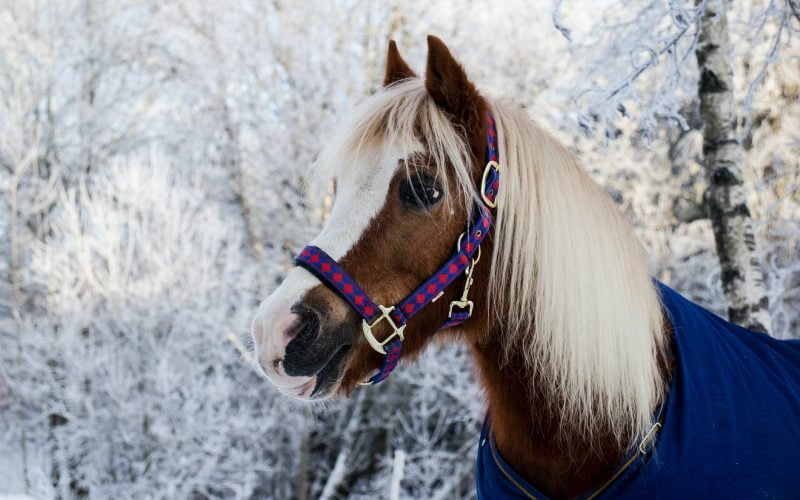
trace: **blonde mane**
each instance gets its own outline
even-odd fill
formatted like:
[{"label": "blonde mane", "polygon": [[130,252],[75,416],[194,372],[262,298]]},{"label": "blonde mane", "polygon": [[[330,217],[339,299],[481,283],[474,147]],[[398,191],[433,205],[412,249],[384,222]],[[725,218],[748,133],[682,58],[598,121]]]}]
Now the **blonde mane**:
[{"label": "blonde mane", "polygon": [[[490,307],[502,331],[505,353],[522,351],[533,384],[545,390],[563,421],[589,438],[599,431],[610,432],[623,444],[631,443],[651,427],[653,410],[664,394],[657,358],[664,348],[660,300],[647,268],[647,258],[631,228],[612,201],[581,167],[577,158],[533,122],[525,112],[506,103],[487,99],[497,122],[502,170],[494,239],[494,249],[489,297]],[[419,152],[423,143],[440,172],[441,180],[455,179],[445,190],[472,199],[478,195],[472,183],[470,146],[428,95],[421,79],[410,79],[384,89],[364,102],[320,157],[317,167],[328,179],[357,156],[386,145],[387,140],[401,151]]]},{"label": "blonde mane", "polygon": [[505,350],[521,349],[537,383],[544,385],[559,398],[553,402],[566,422],[576,423],[587,436],[597,429],[610,429],[621,442],[636,439],[651,428],[653,410],[665,392],[658,368],[658,356],[665,349],[660,299],[649,272],[646,255],[628,223],[601,187],[592,180],[574,155],[530,120],[525,112],[501,103],[491,104],[498,125],[502,170],[490,291],[493,310],[504,326]]}]

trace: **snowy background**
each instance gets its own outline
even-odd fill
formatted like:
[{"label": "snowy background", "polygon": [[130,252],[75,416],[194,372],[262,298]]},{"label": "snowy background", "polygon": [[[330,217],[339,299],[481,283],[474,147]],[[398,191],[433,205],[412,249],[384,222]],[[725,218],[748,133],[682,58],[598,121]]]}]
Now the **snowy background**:
[{"label": "snowy background", "polygon": [[[350,400],[311,410],[280,397],[251,365],[248,327],[255,308],[290,268],[292,255],[320,228],[326,196],[304,188],[304,171],[348,109],[380,86],[387,40],[394,37],[410,64],[423,68],[426,33],[445,39],[483,91],[521,104],[574,151],[632,221],[651,256],[654,275],[721,315],[726,311],[710,222],[703,217],[702,137],[697,128],[697,69],[693,52],[699,12],[683,0],[523,1],[328,0],[319,2],[164,0],[0,0],[0,493],[42,498],[472,498],[473,460],[483,406],[468,357],[459,346],[438,347],[376,389],[358,390]],[[747,188],[768,289],[774,336],[800,337],[800,51],[797,47],[800,5],[796,0],[756,0],[729,4]]]}]

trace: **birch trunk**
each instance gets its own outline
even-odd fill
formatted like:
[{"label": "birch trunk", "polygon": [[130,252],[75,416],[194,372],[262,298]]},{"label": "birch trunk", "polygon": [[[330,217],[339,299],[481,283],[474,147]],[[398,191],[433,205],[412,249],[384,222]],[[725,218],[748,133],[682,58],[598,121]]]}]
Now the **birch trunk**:
[{"label": "birch trunk", "polygon": [[708,211],[712,222],[718,256],[720,261],[722,286],[729,304],[729,320],[754,330],[769,331],[770,321],[762,270],[757,257],[752,218],[747,204],[741,166],[742,151],[737,132],[737,117],[733,94],[733,71],[730,60],[731,49],[724,1],[708,2],[702,21],[702,32],[695,52],[700,73],[699,92],[703,130],[704,165],[709,185],[707,195]]}]

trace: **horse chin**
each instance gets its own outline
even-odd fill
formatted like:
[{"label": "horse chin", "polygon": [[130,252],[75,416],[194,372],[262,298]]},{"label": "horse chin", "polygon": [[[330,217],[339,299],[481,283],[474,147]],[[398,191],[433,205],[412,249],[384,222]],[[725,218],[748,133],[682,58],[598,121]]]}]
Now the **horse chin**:
[{"label": "horse chin", "polygon": [[319,402],[331,399],[338,394],[342,384],[342,380],[347,359],[351,349],[349,344],[341,347],[333,354],[325,365],[314,375],[308,378],[308,380],[294,387],[285,387],[277,386],[280,392],[294,399],[306,402]]},{"label": "horse chin", "polygon": [[332,387],[325,385],[321,385],[317,376],[314,376],[304,383],[295,387],[285,387],[275,386],[281,394],[287,396],[293,400],[305,403],[316,403],[329,400],[337,396],[339,389],[339,382],[335,383]]},{"label": "horse chin", "polygon": [[309,378],[307,381],[297,386],[289,387],[275,386],[281,394],[285,395],[297,400],[304,401],[312,401],[313,399],[311,395],[315,388],[317,383],[317,378],[315,376]]}]

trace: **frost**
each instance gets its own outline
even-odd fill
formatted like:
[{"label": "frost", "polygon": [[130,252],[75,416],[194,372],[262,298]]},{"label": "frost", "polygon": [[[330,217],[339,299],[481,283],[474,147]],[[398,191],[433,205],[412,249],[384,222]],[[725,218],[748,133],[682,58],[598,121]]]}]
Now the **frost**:
[{"label": "frost", "polygon": [[[465,345],[432,346],[415,364],[401,367],[386,383],[324,408],[300,408],[277,394],[252,366],[248,328],[255,308],[291,267],[291,257],[319,228],[327,206],[323,193],[314,192],[304,177],[320,147],[355,102],[379,86],[387,39],[393,37],[411,65],[422,69],[425,34],[435,33],[449,43],[481,90],[518,102],[581,157],[589,173],[611,193],[649,251],[654,275],[720,315],[726,311],[711,227],[703,212],[702,144],[695,120],[696,66],[692,57],[698,10],[694,2],[609,0],[591,3],[557,0],[542,8],[525,1],[450,3],[336,0],[321,6],[313,2],[110,1],[36,2],[9,0],[0,5],[0,313],[0,498],[376,498],[472,498],[476,442],[485,407]],[[770,303],[774,336],[800,336],[800,110],[796,2],[735,2],[732,16],[736,93],[742,112],[745,176]]]}]

